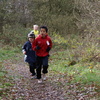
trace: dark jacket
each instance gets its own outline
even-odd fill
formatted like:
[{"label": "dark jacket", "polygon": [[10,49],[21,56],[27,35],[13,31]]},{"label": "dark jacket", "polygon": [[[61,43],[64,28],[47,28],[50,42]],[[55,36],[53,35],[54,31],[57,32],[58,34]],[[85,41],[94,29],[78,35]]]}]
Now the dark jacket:
[{"label": "dark jacket", "polygon": [[24,58],[25,62],[31,63],[35,63],[36,61],[36,56],[35,51],[32,50],[32,45],[30,41],[28,41],[23,45],[22,50],[25,51],[26,51],[25,57]]}]

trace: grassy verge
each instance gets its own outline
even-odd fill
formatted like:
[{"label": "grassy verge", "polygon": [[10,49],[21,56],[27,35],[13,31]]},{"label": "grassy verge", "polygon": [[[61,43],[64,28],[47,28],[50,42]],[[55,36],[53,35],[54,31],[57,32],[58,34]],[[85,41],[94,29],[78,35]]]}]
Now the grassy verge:
[{"label": "grassy verge", "polygon": [[7,76],[7,72],[2,69],[3,65],[2,67],[2,64],[0,64],[0,99],[2,100],[2,97],[6,97],[4,96],[8,97],[9,96],[11,87],[14,85],[11,77]]},{"label": "grassy verge", "polygon": [[70,82],[77,82],[86,83],[88,84],[92,82],[97,83],[95,84],[100,85],[99,82],[100,84],[99,76],[100,78],[100,73],[99,69],[100,71],[99,64],[100,64],[98,61],[97,63],[91,62],[83,62],[85,63],[81,62],[77,62],[73,60],[71,61],[69,58],[68,53],[70,52],[64,51],[59,51],[57,52],[56,52],[53,54],[52,55],[50,58],[50,70],[56,71],[65,74],[63,73],[67,73],[69,76],[73,76],[73,80]]},{"label": "grassy verge", "polygon": [[[92,98],[96,99],[94,100],[99,100],[100,92],[100,66],[99,68],[100,62],[85,62],[79,61],[81,62],[76,62],[72,60],[72,61],[70,60],[68,54],[70,53],[66,51],[59,51],[57,52],[56,52],[51,55],[49,64],[50,66],[49,68],[50,72],[54,72],[52,73],[53,75],[51,76],[55,78],[54,80],[57,80],[55,84],[62,85],[64,86],[65,90],[69,91],[69,89],[66,89],[66,86],[71,88],[71,91],[74,91],[79,94],[79,93],[83,95],[83,97],[87,96],[89,100]],[[67,92],[67,95],[69,95],[70,98],[70,95],[74,95],[70,93],[69,94]],[[55,76],[56,74],[56,77]],[[77,97],[77,94],[76,95]]]},{"label": "grassy verge", "polygon": [[12,59],[16,60],[17,58],[16,57],[16,53],[20,52],[19,51],[19,49],[18,48],[14,48],[7,46],[6,46],[0,49],[0,99],[2,100],[2,97],[3,99],[6,95],[6,98],[10,96],[10,91],[13,85],[14,85],[13,81],[12,76],[8,76],[8,74],[4,67],[4,64],[2,63],[7,62],[5,61],[11,59],[12,61]]},{"label": "grassy verge", "polygon": [[[54,35],[53,40],[54,38],[54,46],[53,50],[56,51],[51,53],[50,61],[49,66],[50,64],[49,70],[54,73],[55,73],[58,78],[59,81],[58,82],[62,84],[69,85],[73,84],[77,84],[77,88],[81,93],[84,89],[85,92],[83,92],[87,94],[86,91],[88,91],[88,89],[90,93],[91,89],[90,91],[89,88],[92,88],[93,92],[96,92],[97,95],[94,96],[93,94],[88,98],[90,99],[94,97],[92,96],[96,97],[94,99],[98,100],[99,96],[100,96],[99,91],[100,93],[100,67],[99,69],[100,63],[100,50],[99,52],[100,47],[99,43],[100,37],[99,39],[98,34],[96,35],[95,33],[94,37],[89,37],[89,35],[87,35],[84,39],[79,36],[77,36],[73,35],[68,37],[68,39],[65,39],[63,38],[59,35]],[[65,80],[65,81],[62,80],[66,79]]]}]

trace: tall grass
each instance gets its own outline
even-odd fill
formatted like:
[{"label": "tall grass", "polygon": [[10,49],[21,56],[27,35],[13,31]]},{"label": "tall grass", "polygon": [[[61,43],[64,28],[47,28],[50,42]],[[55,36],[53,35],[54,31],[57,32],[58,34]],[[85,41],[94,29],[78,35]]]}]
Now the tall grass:
[{"label": "tall grass", "polygon": [[50,70],[57,72],[62,73],[62,75],[67,73],[68,75],[73,77],[72,81],[70,82],[79,82],[88,84],[92,82],[94,82],[96,84],[100,85],[100,79],[99,81],[100,74],[99,70],[100,70],[99,66],[100,62],[100,46],[99,41],[100,43],[100,39],[99,37],[100,33],[96,34],[88,34],[84,37],[79,35],[75,35],[73,34],[65,37],[61,37],[61,36],[57,34],[53,35],[54,43],[54,48],[52,48],[56,50],[56,52],[52,53],[52,56],[50,58]]},{"label": "tall grass", "polygon": [[1,34],[0,38],[0,42],[4,44],[4,45],[8,45],[16,47],[18,47],[24,43],[27,39],[27,35],[30,31],[32,29],[28,29],[27,27],[27,29],[18,24],[11,26],[10,25],[6,25],[4,26],[4,30],[3,34]]}]

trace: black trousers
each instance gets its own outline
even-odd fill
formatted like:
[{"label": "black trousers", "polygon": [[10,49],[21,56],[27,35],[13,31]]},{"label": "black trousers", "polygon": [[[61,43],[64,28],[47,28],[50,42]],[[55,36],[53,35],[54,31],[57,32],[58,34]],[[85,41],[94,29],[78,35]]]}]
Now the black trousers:
[{"label": "black trousers", "polygon": [[41,79],[41,70],[43,74],[49,73],[48,72],[48,56],[42,57],[37,56],[37,66],[36,70],[37,74],[37,79]]},{"label": "black trousers", "polygon": [[29,65],[29,69],[33,76],[34,75],[37,73],[35,71],[36,67],[36,63],[28,63]]}]

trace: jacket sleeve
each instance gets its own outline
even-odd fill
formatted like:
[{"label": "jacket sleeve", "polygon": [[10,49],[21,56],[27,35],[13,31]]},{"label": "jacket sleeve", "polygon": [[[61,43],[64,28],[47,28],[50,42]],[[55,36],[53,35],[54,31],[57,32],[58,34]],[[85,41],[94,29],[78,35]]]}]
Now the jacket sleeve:
[{"label": "jacket sleeve", "polygon": [[26,51],[26,42],[22,47],[22,52]]}]

